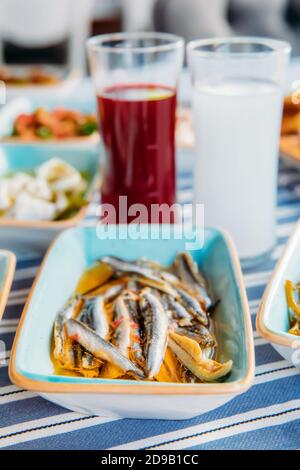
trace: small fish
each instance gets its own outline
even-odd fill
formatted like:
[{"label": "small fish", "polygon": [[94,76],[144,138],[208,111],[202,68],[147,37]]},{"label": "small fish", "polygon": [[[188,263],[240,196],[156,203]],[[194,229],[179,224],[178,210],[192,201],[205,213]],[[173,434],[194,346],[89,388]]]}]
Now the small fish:
[{"label": "small fish", "polygon": [[191,325],[193,320],[193,316],[188,312],[184,306],[175,300],[173,298],[169,297],[168,302],[168,309],[170,310],[173,320],[180,326],[187,326]]},{"label": "small fish", "polygon": [[86,300],[85,307],[78,318],[78,320],[90,327],[92,329],[100,336],[104,339],[107,339],[109,332],[109,324],[105,307],[105,302],[113,299],[123,290],[123,285],[113,285],[103,292],[103,294],[94,297],[90,297]]},{"label": "small fish", "polygon": [[174,264],[177,271],[182,282],[189,286],[198,293],[200,297],[205,303],[206,309],[208,309],[212,304],[212,300],[210,296],[207,291],[206,281],[200,273],[196,264],[189,253],[184,252],[177,255]]},{"label": "small fish", "polygon": [[178,285],[180,282],[179,278],[173,274],[166,271],[162,271],[160,274],[160,277],[165,281],[172,285]]},{"label": "small fish", "polygon": [[172,297],[176,298],[178,297],[178,293],[176,291],[172,286],[162,279],[153,280],[153,279],[148,278],[144,278],[138,275],[137,280],[137,281],[144,286],[152,288],[167,294]]},{"label": "small fish", "polygon": [[108,289],[103,292],[103,297],[104,301],[110,301],[117,297],[122,291],[124,288],[124,284],[116,284],[106,288]]},{"label": "small fish", "polygon": [[105,340],[98,335],[92,330],[83,324],[70,318],[66,323],[66,330],[69,337],[83,346],[83,348],[89,352],[98,359],[106,361],[115,365],[126,373],[130,373],[139,378],[144,378],[144,374],[142,370],[132,363],[129,359],[122,355],[116,347]]},{"label": "small fish", "polygon": [[116,345],[123,355],[129,358],[132,354],[134,360],[141,365],[144,360],[141,344],[141,340],[139,318],[137,307],[137,296],[129,291],[124,291],[116,300],[114,304],[114,319],[115,329],[113,342],[114,342],[115,347]]},{"label": "small fish", "polygon": [[84,298],[92,299],[100,295],[104,296],[104,300],[107,301],[113,300],[124,288],[125,282],[120,282],[119,279],[117,283],[112,283],[116,281],[113,281],[102,285],[98,288],[88,291],[88,293],[83,295],[83,299]]},{"label": "small fish", "polygon": [[104,339],[107,339],[109,332],[109,324],[104,304],[104,296],[98,296],[93,300],[91,312],[92,316],[92,327],[98,335]]},{"label": "small fish", "polygon": [[216,338],[214,332],[214,327],[213,323],[211,319],[209,319],[208,327],[205,327],[205,326],[198,323],[197,324],[193,324],[191,328],[190,329],[191,332],[193,332],[201,338],[202,344],[206,346],[207,347],[215,347],[217,344]]},{"label": "small fish", "polygon": [[93,305],[89,300],[86,300],[84,306],[80,313],[76,319],[81,322],[90,327],[90,328],[94,328],[93,323],[92,313]]},{"label": "small fish", "polygon": [[[82,307],[83,303],[82,299],[77,298],[79,297],[75,297],[70,300],[67,303],[63,308],[58,314],[55,321],[54,328],[54,357],[58,360],[62,360],[64,353],[64,344],[65,340],[64,325],[65,321],[71,318],[75,318]],[[70,354],[71,356],[71,352],[69,350]]]},{"label": "small fish", "polygon": [[77,353],[74,347],[74,343],[71,339],[66,336],[64,329],[63,332],[63,350],[62,355],[58,358],[61,364],[64,368],[71,369],[75,370],[77,367]]},{"label": "small fish", "polygon": [[53,353],[55,358],[58,360],[62,359],[63,353],[63,346],[64,342],[63,329],[63,322],[61,316],[60,316],[55,320],[54,329],[54,349]]},{"label": "small fish", "polygon": [[80,369],[82,366],[82,361],[83,349],[81,345],[77,343],[73,343],[73,348],[75,363],[75,367],[76,369]]},{"label": "small fish", "polygon": [[216,345],[216,340],[209,330],[202,324],[198,323],[197,325],[195,324],[188,326],[184,328],[180,328],[180,327],[176,329],[176,333],[182,335],[187,336],[195,340],[199,344],[202,349],[209,348],[214,348]]},{"label": "small fish", "polygon": [[140,297],[140,308],[144,321],[146,333],[146,363],[148,378],[153,378],[159,371],[164,358],[164,356],[167,344],[168,326],[168,316],[161,303],[158,298],[144,288]]},{"label": "small fish", "polygon": [[148,268],[142,267],[132,262],[124,261],[116,257],[106,256],[101,259],[102,263],[107,263],[113,269],[120,272],[125,273],[129,273],[136,274],[145,278],[158,282],[162,281],[152,270]]},{"label": "small fish", "polygon": [[143,352],[141,342],[142,338],[142,334],[140,322],[140,317],[138,309],[138,303],[136,295],[129,291],[125,291],[123,294],[123,298],[124,304],[127,308],[130,319],[131,333],[131,349],[133,356],[134,360],[139,364],[143,364],[144,360]]},{"label": "small fish", "polygon": [[117,347],[121,354],[128,358],[129,356],[129,350],[131,343],[131,332],[130,319],[129,312],[122,296],[118,296],[114,303],[114,309],[113,324],[114,328],[113,344]]},{"label": "small fish", "polygon": [[176,289],[180,296],[180,299],[182,303],[189,313],[193,315],[199,322],[206,326],[208,323],[208,319],[206,313],[203,309],[199,301],[192,296],[186,291],[178,287]]}]

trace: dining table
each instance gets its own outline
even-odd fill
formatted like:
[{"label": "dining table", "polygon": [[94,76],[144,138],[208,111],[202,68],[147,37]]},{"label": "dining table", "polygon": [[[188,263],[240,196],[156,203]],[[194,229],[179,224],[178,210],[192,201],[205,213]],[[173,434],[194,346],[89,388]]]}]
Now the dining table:
[{"label": "dining table", "polygon": [[[223,406],[188,420],[128,419],[113,417],[89,416],[70,411],[46,400],[32,391],[21,389],[11,383],[8,374],[9,356],[21,313],[42,260],[42,254],[25,249],[20,245],[17,250],[17,266],[11,291],[0,328],[0,448],[12,450],[46,450],[50,449],[65,450],[105,450],[109,449],[130,450],[193,450],[296,449],[300,448],[300,371],[281,357],[270,344],[257,333],[255,325],[256,314],[266,285],[292,231],[300,216],[300,168],[280,160],[279,168],[276,219],[276,245],[270,254],[259,264],[242,269],[250,308],[254,339],[256,367],[253,386],[245,393],[237,396]],[[178,150],[177,181],[177,196],[180,203],[191,203],[193,183],[193,150]],[[87,77],[70,96],[74,101],[92,99],[94,90]],[[182,103],[188,105],[191,97],[189,79],[186,72],[182,79],[179,96]],[[96,197],[90,205],[82,225],[96,223],[99,201]],[[290,84],[300,76],[300,62],[295,59],[290,66],[288,79]]]}]

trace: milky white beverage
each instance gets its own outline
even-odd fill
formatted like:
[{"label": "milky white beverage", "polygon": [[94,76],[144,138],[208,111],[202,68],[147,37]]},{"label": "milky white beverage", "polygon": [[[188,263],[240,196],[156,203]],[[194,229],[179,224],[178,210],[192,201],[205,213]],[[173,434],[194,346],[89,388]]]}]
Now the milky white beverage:
[{"label": "milky white beverage", "polygon": [[194,180],[194,203],[204,203],[205,225],[224,228],[230,233],[234,240],[241,258],[256,257],[269,251],[275,244],[275,210],[276,202],[278,147],[282,107],[282,98],[280,88],[272,83],[263,81],[231,80],[216,86],[194,85],[194,124],[196,135],[196,158]]}]

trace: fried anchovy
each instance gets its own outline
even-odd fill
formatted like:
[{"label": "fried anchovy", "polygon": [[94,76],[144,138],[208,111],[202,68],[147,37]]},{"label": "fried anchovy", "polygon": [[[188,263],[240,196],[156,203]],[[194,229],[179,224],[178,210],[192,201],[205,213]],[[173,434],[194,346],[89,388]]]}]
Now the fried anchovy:
[{"label": "fried anchovy", "polygon": [[124,356],[129,357],[129,353],[131,352],[136,362],[140,364],[144,361],[141,344],[140,328],[138,314],[136,296],[129,291],[125,291],[122,295],[117,298],[114,305],[114,317],[115,329],[113,342],[118,348]]},{"label": "fried anchovy", "polygon": [[182,282],[189,286],[198,293],[201,298],[205,303],[207,309],[212,305],[212,300],[210,296],[207,291],[206,281],[200,273],[196,264],[193,260],[189,253],[184,252],[177,255],[176,259],[174,264],[177,271]]},{"label": "fried anchovy", "polygon": [[92,300],[96,298],[99,295],[102,295],[105,301],[110,301],[112,300],[119,295],[124,288],[124,284],[122,283],[111,285],[111,283],[109,283],[101,286],[101,294],[100,293],[97,295],[93,295],[94,291],[98,289],[94,289],[93,291],[89,291],[88,295],[84,294],[81,298]]},{"label": "fried anchovy", "polygon": [[104,301],[110,301],[112,300],[120,294],[124,288],[124,284],[115,284],[117,285],[113,285],[103,292],[103,297]]},{"label": "fried anchovy", "polygon": [[93,306],[93,302],[86,300],[83,308],[77,318],[77,320],[83,323],[91,328],[94,328],[92,314]]},{"label": "fried anchovy", "polygon": [[86,300],[84,309],[83,309],[78,318],[78,320],[90,327],[92,329],[100,336],[104,339],[107,339],[109,332],[109,325],[106,313],[105,306],[105,301],[109,301],[116,297],[122,290],[124,286],[122,285],[113,285],[105,291],[100,296],[90,297]]},{"label": "fried anchovy", "polygon": [[176,333],[189,337],[195,340],[201,347],[202,348],[214,348],[216,345],[216,341],[214,337],[207,328],[203,325],[198,323],[197,325],[193,324],[193,325],[182,328],[180,327],[176,329]]},{"label": "fried anchovy", "polygon": [[131,333],[131,347],[134,358],[136,362],[141,364],[144,360],[142,347],[141,343],[142,339],[142,334],[140,322],[139,308],[136,295],[129,291],[125,291],[123,294],[123,298],[124,304],[127,308],[130,319]]},{"label": "fried anchovy", "polygon": [[206,313],[203,309],[199,301],[192,296],[184,290],[178,287],[176,289],[180,295],[180,299],[182,303],[189,313],[195,317],[199,322],[206,326],[208,323],[208,319]]},{"label": "fried anchovy", "polygon": [[131,333],[130,318],[129,313],[124,301],[123,296],[119,296],[114,303],[114,314],[113,318],[114,322],[114,330],[113,343],[119,350],[124,356],[129,357],[129,350],[131,342]]},{"label": "fried anchovy", "polygon": [[114,270],[119,272],[136,274],[154,281],[159,282],[162,280],[154,274],[153,270],[148,268],[142,267],[132,262],[124,261],[116,257],[106,256],[102,258],[101,257],[101,261],[111,266]]},{"label": "fried anchovy", "polygon": [[[64,323],[69,319],[75,317],[78,310],[82,304],[82,300],[75,297],[68,302],[58,314],[55,321],[54,330],[54,344],[55,342],[54,351],[54,357],[57,359],[61,359],[64,354],[65,335],[64,330]],[[69,348],[66,349],[69,351],[70,359],[71,361],[72,352],[73,351]],[[72,362],[74,362],[73,358]]]},{"label": "fried anchovy", "polygon": [[160,277],[164,280],[172,285],[175,285],[180,283],[180,279],[179,281],[178,277],[173,274],[166,271],[162,271],[160,274]]},{"label": "fried anchovy", "polygon": [[153,279],[145,278],[138,276],[137,277],[137,281],[144,286],[149,287],[150,287],[159,291],[167,294],[172,297],[177,298],[178,294],[174,288],[169,284],[163,280],[162,279],[158,279],[154,281]]},{"label": "fried anchovy", "polygon": [[144,289],[141,294],[140,299],[140,308],[144,321],[146,333],[146,363],[148,378],[153,378],[159,371],[164,358],[167,343],[168,325],[168,316],[161,303],[156,296]]},{"label": "fried anchovy", "polygon": [[107,361],[118,367],[126,373],[130,373],[139,378],[144,378],[144,374],[142,370],[132,363],[127,357],[123,356],[117,348],[102,338],[87,326],[75,320],[71,319],[66,322],[66,327],[67,333],[72,340],[76,341],[83,346],[83,348],[99,359]]},{"label": "fried anchovy", "polygon": [[172,298],[168,297],[168,309],[170,310],[173,320],[180,326],[186,326],[191,325],[193,318],[193,316],[188,312],[184,306]]},{"label": "fried anchovy", "polygon": [[107,339],[109,332],[109,324],[108,322],[104,304],[104,296],[99,296],[94,299],[92,306],[92,322],[93,328],[98,335],[104,339]]}]

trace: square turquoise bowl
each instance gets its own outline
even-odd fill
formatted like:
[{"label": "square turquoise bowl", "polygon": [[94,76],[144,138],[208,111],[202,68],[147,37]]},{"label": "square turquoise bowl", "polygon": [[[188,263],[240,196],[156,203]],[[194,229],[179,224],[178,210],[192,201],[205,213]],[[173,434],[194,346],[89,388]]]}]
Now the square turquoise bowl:
[{"label": "square turquoise bowl", "polygon": [[[96,227],[89,227],[69,229],[58,236],[48,251],[24,309],[14,342],[10,363],[10,377],[15,384],[23,388],[35,391],[49,400],[69,409],[84,413],[104,416],[171,419],[186,419],[218,407],[249,388],[252,384],[254,373],[254,353],[252,331],[248,304],[237,254],[228,235],[215,229],[204,229],[204,246],[190,252],[208,280],[215,299],[222,299],[214,314],[219,344],[218,360],[223,361],[233,359],[233,370],[224,383],[200,384],[183,384],[86,378],[55,375],[50,356],[50,346],[54,322],[57,313],[73,292],[83,271],[96,260],[105,255],[114,255],[129,260],[145,257],[165,265],[172,263],[176,254],[186,249],[186,244],[192,240],[196,232],[182,234],[179,226],[156,226],[161,231],[156,239],[149,237],[150,225],[141,226],[141,236],[138,240],[126,236],[127,226],[109,226],[110,230],[115,232],[116,237],[107,234],[107,227],[100,224]],[[164,229],[170,228],[170,236],[166,239]]]}]

